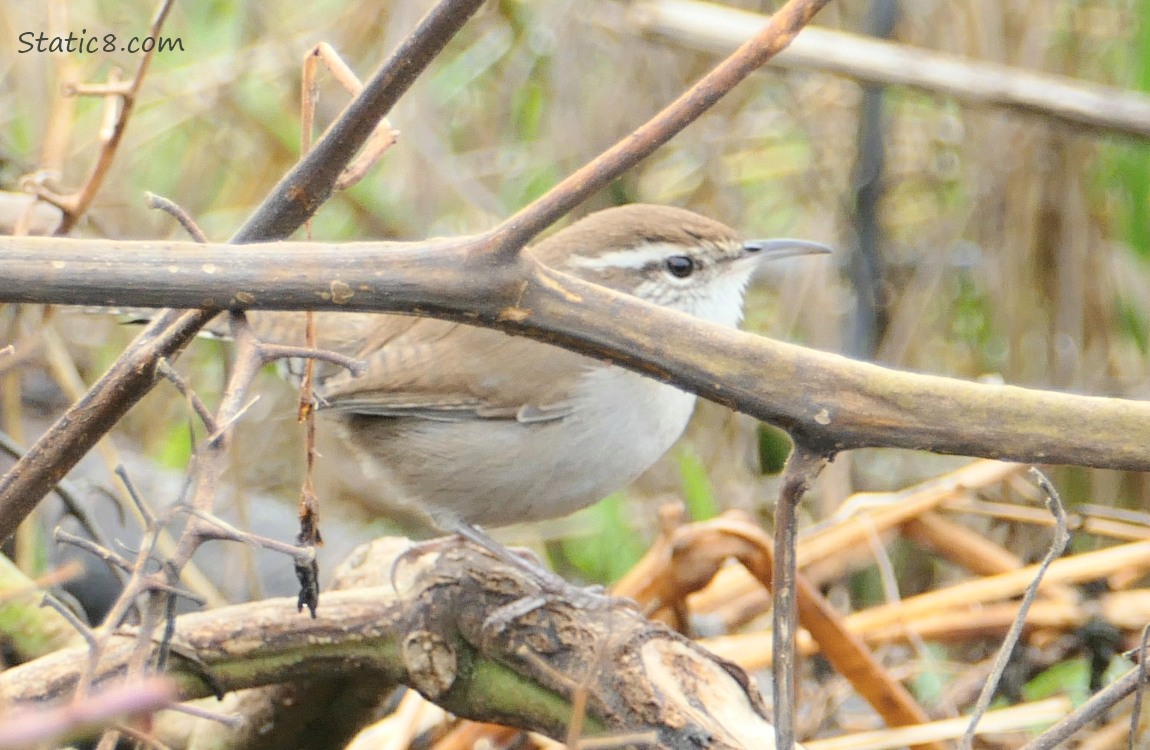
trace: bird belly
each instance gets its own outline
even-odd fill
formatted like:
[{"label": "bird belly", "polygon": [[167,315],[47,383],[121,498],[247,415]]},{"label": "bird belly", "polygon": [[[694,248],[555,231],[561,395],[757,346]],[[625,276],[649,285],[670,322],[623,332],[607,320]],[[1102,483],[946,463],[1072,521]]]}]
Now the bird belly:
[{"label": "bird belly", "polygon": [[419,509],[440,529],[450,529],[461,523],[495,526],[560,517],[591,504],[628,484],[661,457],[682,434],[694,408],[694,395],[619,368],[591,368],[573,396],[573,412],[559,420],[523,424],[512,420],[481,420],[449,422],[350,415],[345,423],[370,473],[387,479],[400,494],[399,503]]}]

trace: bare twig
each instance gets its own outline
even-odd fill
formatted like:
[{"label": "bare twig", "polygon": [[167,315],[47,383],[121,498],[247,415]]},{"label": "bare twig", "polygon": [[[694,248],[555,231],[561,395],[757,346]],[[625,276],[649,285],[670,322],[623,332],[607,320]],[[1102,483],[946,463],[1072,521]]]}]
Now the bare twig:
[{"label": "bare twig", "polygon": [[1046,506],[1056,521],[1054,534],[1050,546],[1031,583],[1026,589],[1017,615],[1005,637],[971,715],[968,727],[959,744],[960,750],[971,750],[978,723],[988,708],[1025,625],[1027,613],[1036,596],[1046,570],[1064,552],[1070,537],[1067,527],[1065,511],[1058,493],[1046,476],[1035,467],[1030,469],[1046,496]]},{"label": "bare twig", "polygon": [[352,375],[358,375],[363,373],[366,363],[362,360],[347,356],[334,351],[305,347],[260,342],[259,354],[265,363],[269,363],[282,359],[299,359],[316,360],[329,363],[347,369]]},{"label": "bare twig", "polygon": [[1127,750],[1136,750],[1140,725],[1140,721],[1147,677],[1147,667],[1146,662],[1148,655],[1147,645],[1150,640],[1150,623],[1142,628],[1136,659],[1140,678],[1135,691],[1129,726],[1129,730],[1127,738]]},{"label": "bare twig", "polygon": [[[74,485],[66,480],[62,480],[54,486],[53,490],[63,503],[68,514],[74,518],[91,538],[100,544],[107,545],[107,540],[96,521],[87,511],[80,497],[80,493]],[[14,459],[19,459],[25,454],[25,450],[19,445],[6,433],[0,430],[0,450]]]},{"label": "bare twig", "polygon": [[91,648],[95,648],[96,643],[93,631],[66,605],[50,594],[45,594],[41,605],[54,610],[62,616],[77,633],[81,635]]},{"label": "bare twig", "polygon": [[128,474],[126,468],[122,465],[117,465],[113,471],[123,484],[139,516],[143,521],[146,528],[150,528],[154,526],[156,521],[156,517],[135,487]]},{"label": "bare twig", "polygon": [[283,554],[298,562],[309,563],[315,559],[315,548],[300,547],[238,529],[219,518],[196,508],[183,507],[176,510],[189,513],[203,520],[206,524],[197,528],[197,533],[202,540],[225,540],[234,541]]},{"label": "bare twig", "polygon": [[118,574],[130,572],[132,566],[126,559],[94,541],[74,535],[57,527],[54,533],[55,542],[71,545],[89,552],[98,557],[108,564],[109,568]]},{"label": "bare twig", "polygon": [[810,20],[830,0],[790,0],[776,12],[765,26],[702,79],[642,126],[565,179],[541,197],[504,222],[491,233],[495,253],[505,262],[509,262],[529,240],[602,187],[649,155],[705,112],[739,83],[787,46]]},{"label": "bare twig", "polygon": [[209,433],[217,432],[219,428],[210,411],[184,378],[167,362],[165,358],[157,363],[157,373],[168,380],[184,398],[191,410],[201,421]]},{"label": "bare twig", "polygon": [[[153,45],[144,52],[132,80],[125,85],[113,80],[111,85],[103,87],[94,86],[72,85],[67,89],[67,93],[111,97],[116,97],[120,104],[117,112],[113,107],[106,110],[113,120],[103,132],[100,152],[92,169],[80,190],[68,195],[57,194],[41,186],[31,186],[39,197],[57,206],[64,212],[61,224],[56,231],[61,234],[67,233],[83,215],[98,191],[113,161],[133,111],[141,87],[158,45]],[[149,28],[148,37],[158,36],[174,0],[161,0]]]},{"label": "bare twig", "polygon": [[90,686],[90,682],[96,671],[101,651],[101,645],[98,637],[72,610],[56,598],[47,593],[42,600],[42,605],[56,611],[87,643],[85,668],[78,682],[74,697],[81,698],[86,694]]},{"label": "bare twig", "polygon": [[7,537],[35,506],[119,419],[126,410],[147,393],[154,381],[154,368],[161,359],[170,359],[189,342],[202,325],[215,314],[198,311],[171,311],[149,324],[125,352],[85,395],[62,415],[0,480],[0,537]]},{"label": "bare twig", "polygon": [[151,208],[160,210],[175,218],[194,241],[200,243],[205,243],[209,240],[205,234],[183,208],[172,201],[162,196],[147,192],[145,198],[147,205]]},{"label": "bare twig", "polygon": [[1139,683],[1143,681],[1145,673],[1141,665],[1135,667],[1101,690],[1055,725],[1022,747],[1021,750],[1053,750],[1061,745],[1078,731],[1096,721],[1120,701],[1135,691]]},{"label": "bare twig", "polygon": [[[363,85],[334,49],[322,41],[305,54],[301,82],[301,153],[307,154],[311,146],[317,86],[316,76],[318,63],[322,63],[339,83],[354,96],[362,91]],[[397,140],[398,134],[385,117],[378,124],[357,158],[342,171],[334,186],[335,190],[345,190],[353,186],[363,179],[369,170]]]},{"label": "bare twig", "polygon": [[210,710],[201,706],[188,703],[177,703],[168,707],[169,710],[208,720],[234,729],[239,727],[245,722],[245,717],[235,714],[227,714]]},{"label": "bare twig", "polygon": [[239,244],[284,239],[301,226],[331,196],[341,172],[375,131],[378,124],[430,63],[478,9],[483,4],[482,0],[441,0],[423,17],[414,31],[392,54],[310,152],[279,182],[271,194],[231,241]]}]

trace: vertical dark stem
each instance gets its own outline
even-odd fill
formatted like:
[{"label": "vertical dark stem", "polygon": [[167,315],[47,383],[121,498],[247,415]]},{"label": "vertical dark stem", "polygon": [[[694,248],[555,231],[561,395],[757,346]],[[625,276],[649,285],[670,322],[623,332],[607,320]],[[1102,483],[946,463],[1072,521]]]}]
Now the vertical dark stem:
[{"label": "vertical dark stem", "polygon": [[774,715],[776,738],[775,750],[793,750],[795,743],[796,664],[795,635],[797,624],[797,570],[796,537],[797,533],[796,512],[799,503],[813,481],[828,461],[824,455],[814,452],[796,439],[794,450],[787,461],[775,513],[775,549],[773,569],[774,590],[772,620],[773,655],[772,668]]},{"label": "vertical dark stem", "polygon": [[[847,355],[872,360],[886,331],[888,322],[886,272],[883,256],[883,236],[879,213],[884,190],[884,106],[885,87],[878,85],[866,85],[863,90],[857,139],[857,161],[855,167],[856,200],[854,220],[857,240],[850,259],[849,272],[856,299],[854,314],[849,317],[847,338]],[[881,38],[890,38],[898,16],[896,0],[872,0],[869,34]]]}]

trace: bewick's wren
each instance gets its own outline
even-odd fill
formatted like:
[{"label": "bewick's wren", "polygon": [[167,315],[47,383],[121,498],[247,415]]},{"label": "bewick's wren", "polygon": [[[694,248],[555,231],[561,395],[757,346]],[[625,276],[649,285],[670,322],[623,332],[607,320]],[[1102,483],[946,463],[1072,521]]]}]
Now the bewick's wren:
[{"label": "bewick's wren", "polygon": [[[366,360],[366,371],[358,377],[343,373],[326,378],[320,386],[321,411],[339,418],[344,436],[371,476],[382,479],[399,495],[394,500],[420,511],[439,529],[473,535],[473,525],[494,526],[559,517],[593,503],[630,482],[662,456],[681,435],[693,411],[696,396],[625,369],[526,338],[439,320],[404,316],[328,313],[317,320],[318,345]],[[725,225],[682,209],[649,205],[634,205],[600,211],[540,242],[529,251],[546,266],[732,328],[742,320],[745,286],[760,260],[830,250],[814,243],[794,240],[746,241]],[[266,339],[302,344],[303,314],[265,313],[254,316],[255,329]]]}]

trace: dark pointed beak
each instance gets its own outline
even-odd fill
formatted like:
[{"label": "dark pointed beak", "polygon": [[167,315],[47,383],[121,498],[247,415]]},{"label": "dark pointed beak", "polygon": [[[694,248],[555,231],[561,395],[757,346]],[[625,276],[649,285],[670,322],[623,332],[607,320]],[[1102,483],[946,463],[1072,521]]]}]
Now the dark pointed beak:
[{"label": "dark pointed beak", "polygon": [[774,260],[798,256],[817,254],[828,254],[833,253],[832,249],[824,245],[814,242],[805,240],[780,238],[779,239],[750,240],[745,242],[743,247],[748,257],[754,257],[760,260]]}]

